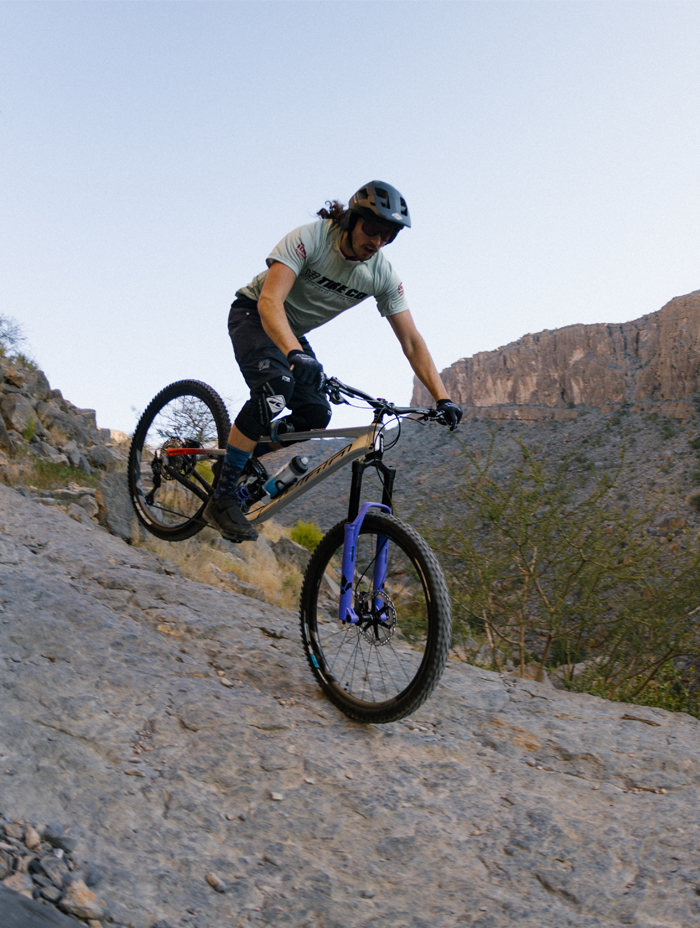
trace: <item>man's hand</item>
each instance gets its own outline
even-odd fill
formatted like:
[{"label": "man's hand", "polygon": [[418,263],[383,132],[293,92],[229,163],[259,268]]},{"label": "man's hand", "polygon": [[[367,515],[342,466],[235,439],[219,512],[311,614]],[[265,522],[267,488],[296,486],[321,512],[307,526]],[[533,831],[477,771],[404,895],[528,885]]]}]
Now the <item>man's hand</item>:
[{"label": "man's hand", "polygon": [[320,362],[312,356],[298,349],[293,349],[288,353],[287,358],[293,373],[295,380],[300,384],[307,384],[320,385],[323,373],[323,368]]},{"label": "man's hand", "polygon": [[454,431],[462,418],[463,413],[461,408],[449,399],[442,399],[437,402],[436,407],[437,411],[443,415],[451,431]]}]

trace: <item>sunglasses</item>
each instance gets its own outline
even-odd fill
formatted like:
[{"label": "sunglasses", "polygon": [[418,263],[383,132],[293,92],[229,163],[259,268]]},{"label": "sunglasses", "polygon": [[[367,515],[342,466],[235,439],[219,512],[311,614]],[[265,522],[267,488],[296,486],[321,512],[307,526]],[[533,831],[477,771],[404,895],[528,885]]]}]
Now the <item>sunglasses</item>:
[{"label": "sunglasses", "polygon": [[382,244],[387,244],[394,240],[400,228],[392,224],[380,220],[368,219],[362,219],[362,225],[363,231],[368,237],[373,238],[378,235],[381,237]]}]

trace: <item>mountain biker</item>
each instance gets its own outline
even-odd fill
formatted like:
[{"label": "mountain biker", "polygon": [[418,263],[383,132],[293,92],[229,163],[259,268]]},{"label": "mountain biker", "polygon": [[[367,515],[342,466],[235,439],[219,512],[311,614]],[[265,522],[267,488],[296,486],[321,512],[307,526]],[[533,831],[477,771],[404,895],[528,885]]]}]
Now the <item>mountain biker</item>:
[{"label": "mountain biker", "polygon": [[[359,188],[345,210],[338,201],[330,201],[318,213],[320,220],[293,230],[275,247],[267,259],[267,269],[238,291],[229,313],[229,331],[237,362],[252,394],[234,421],[216,490],[203,515],[229,541],[255,540],[257,532],[241,511],[235,496],[236,483],[253,451],[258,456],[281,447],[280,443],[259,443],[262,435],[269,432],[275,442],[283,436],[287,445],[293,432],[326,428],[331,416],[329,401],[320,389],[323,371],[305,335],[370,296],[375,296],[380,314],[387,318],[414,372],[429,391],[452,430],[462,418],[461,408],[450,400],[425,343],[413,321],[399,276],[380,250],[411,224],[407,203],[394,186],[375,180]],[[289,415],[274,419],[286,407],[292,411]]]}]

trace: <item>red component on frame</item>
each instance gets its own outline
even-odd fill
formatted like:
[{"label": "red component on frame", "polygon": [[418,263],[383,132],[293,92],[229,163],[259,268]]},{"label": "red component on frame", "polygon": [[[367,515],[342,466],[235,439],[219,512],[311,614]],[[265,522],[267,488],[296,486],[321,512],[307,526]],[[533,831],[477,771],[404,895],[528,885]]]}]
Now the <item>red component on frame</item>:
[{"label": "red component on frame", "polygon": [[207,454],[211,454],[212,449],[200,448],[179,448],[175,449],[165,449],[165,455],[169,457],[171,456],[184,455]]}]

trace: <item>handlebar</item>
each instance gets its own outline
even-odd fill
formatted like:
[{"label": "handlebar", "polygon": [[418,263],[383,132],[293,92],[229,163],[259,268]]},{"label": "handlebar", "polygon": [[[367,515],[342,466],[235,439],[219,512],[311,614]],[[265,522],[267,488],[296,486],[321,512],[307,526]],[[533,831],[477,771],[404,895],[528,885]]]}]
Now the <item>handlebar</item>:
[{"label": "handlebar", "polygon": [[435,408],[411,407],[399,407],[382,398],[375,398],[360,390],[343,383],[337,378],[324,375],[321,389],[327,396],[330,402],[336,405],[349,404],[344,396],[364,401],[375,410],[378,420],[385,416],[405,416],[414,415],[418,416],[418,421],[436,421],[445,425],[449,424],[442,413],[438,412]]}]

